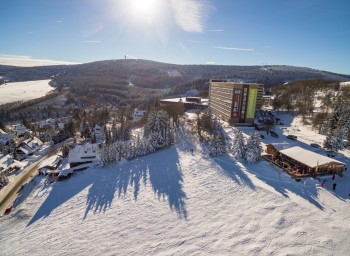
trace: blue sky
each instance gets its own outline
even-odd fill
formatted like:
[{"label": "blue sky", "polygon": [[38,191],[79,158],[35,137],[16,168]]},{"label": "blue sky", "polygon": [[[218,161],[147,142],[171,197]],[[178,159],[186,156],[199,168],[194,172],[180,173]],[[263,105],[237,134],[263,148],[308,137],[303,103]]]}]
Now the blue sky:
[{"label": "blue sky", "polygon": [[82,63],[108,59],[120,59],[126,54],[131,58],[146,59],[179,64],[204,64],[209,63],[233,65],[270,65],[279,64],[309,67],[341,73],[350,74],[350,0],[344,0],[181,0],[0,0],[0,30],[2,34],[0,38],[0,63],[5,64],[10,60],[35,61],[61,61]]}]

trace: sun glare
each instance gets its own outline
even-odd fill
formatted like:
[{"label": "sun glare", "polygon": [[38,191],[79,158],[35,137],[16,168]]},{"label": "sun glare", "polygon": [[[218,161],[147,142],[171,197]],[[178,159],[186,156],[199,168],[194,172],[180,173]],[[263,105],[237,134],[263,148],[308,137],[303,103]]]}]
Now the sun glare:
[{"label": "sun glare", "polygon": [[132,0],[131,3],[131,7],[134,14],[139,15],[143,15],[147,17],[145,18],[153,18],[153,17],[155,14],[157,6],[156,1],[157,0]]}]

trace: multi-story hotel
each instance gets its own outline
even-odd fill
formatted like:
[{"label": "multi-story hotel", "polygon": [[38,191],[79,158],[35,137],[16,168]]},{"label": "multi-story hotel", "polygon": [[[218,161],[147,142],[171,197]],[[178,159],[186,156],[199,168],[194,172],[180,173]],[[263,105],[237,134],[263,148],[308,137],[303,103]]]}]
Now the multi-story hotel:
[{"label": "multi-story hotel", "polygon": [[255,112],[256,109],[261,107],[262,102],[263,86],[262,84],[252,83],[239,83],[228,80],[210,80],[209,99],[209,105],[212,113],[224,120],[229,122],[234,125],[249,125],[253,124]]}]

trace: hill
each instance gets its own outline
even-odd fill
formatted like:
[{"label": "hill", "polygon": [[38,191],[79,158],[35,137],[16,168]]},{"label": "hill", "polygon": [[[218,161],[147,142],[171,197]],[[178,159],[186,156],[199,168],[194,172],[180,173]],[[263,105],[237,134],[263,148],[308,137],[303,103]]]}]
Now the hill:
[{"label": "hill", "polygon": [[[16,202],[14,212],[9,216],[0,217],[0,241],[4,255],[22,255],[28,253],[32,255],[85,255],[136,255],[230,255],[234,254],[245,255],[345,255],[349,248],[347,239],[350,228],[348,220],[350,212],[348,205],[349,201],[345,196],[346,182],[350,179],[347,172],[343,178],[337,178],[339,191],[332,192],[330,182],[325,183],[325,188],[319,188],[317,180],[306,179],[298,183],[287,175],[275,169],[264,161],[254,165],[248,165],[242,161],[235,161],[229,156],[208,158],[205,149],[185,133],[183,139],[174,147],[131,161],[125,161],[109,167],[89,169],[74,176],[69,180],[49,185],[45,184],[41,176],[25,188]],[[191,148],[195,148],[194,156],[187,151]],[[232,127],[227,127],[225,132],[232,133]],[[267,141],[277,141],[270,136]],[[343,185],[344,193],[340,193]]]},{"label": "hill", "polygon": [[49,66],[28,68],[20,67],[0,66],[0,76],[11,81],[21,81],[47,79],[52,78],[51,86],[60,87],[69,87],[71,91],[77,98],[85,97],[92,102],[97,102],[105,104],[117,104],[122,105],[134,103],[139,103],[152,100],[156,98],[180,94],[192,89],[207,90],[208,86],[207,82],[211,79],[217,78],[232,79],[239,81],[254,82],[263,83],[265,86],[270,87],[297,80],[323,79],[327,80],[342,81],[349,80],[350,76],[306,68],[281,65],[269,66],[240,66],[218,65],[180,65],[144,60],[125,59],[127,60],[108,60],[76,65]]}]

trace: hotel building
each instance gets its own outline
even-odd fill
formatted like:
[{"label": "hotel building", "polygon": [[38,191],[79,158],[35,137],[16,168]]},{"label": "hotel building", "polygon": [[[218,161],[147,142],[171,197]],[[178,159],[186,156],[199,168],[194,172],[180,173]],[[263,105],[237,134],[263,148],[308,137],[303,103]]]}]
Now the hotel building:
[{"label": "hotel building", "polygon": [[224,120],[234,125],[252,125],[254,120],[255,110],[261,107],[262,103],[263,85],[255,83],[239,83],[228,80],[220,80],[214,79],[210,81],[209,94],[209,105],[212,113]]}]

